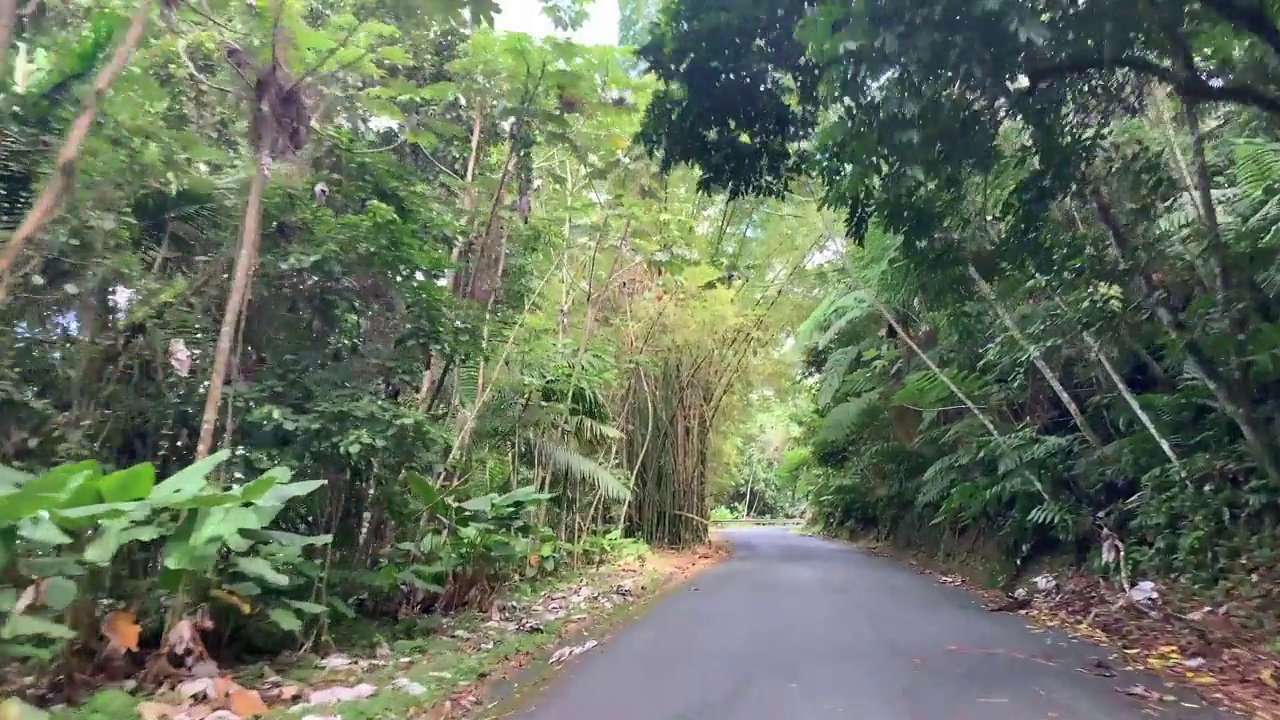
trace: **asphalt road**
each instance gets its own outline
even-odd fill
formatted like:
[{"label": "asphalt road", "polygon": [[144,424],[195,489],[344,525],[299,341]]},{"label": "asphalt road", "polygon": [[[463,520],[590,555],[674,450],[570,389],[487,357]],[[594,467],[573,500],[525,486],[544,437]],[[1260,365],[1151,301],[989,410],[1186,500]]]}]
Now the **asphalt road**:
[{"label": "asphalt road", "polygon": [[[865,554],[850,547],[773,528],[726,531],[736,550],[732,558],[698,576],[599,647],[575,658],[521,716],[526,720],[1091,720],[1134,720],[1153,717],[1142,703],[1116,690],[1139,683],[1161,693],[1173,692],[1158,680],[1121,671],[1118,678],[1101,678],[1077,671],[1102,651],[1059,634],[1031,631],[1020,617],[987,611],[963,590],[941,585],[894,561]],[[1226,716],[1165,701],[1157,717],[1195,719]],[[1185,701],[1194,702],[1192,694],[1177,692]]]}]

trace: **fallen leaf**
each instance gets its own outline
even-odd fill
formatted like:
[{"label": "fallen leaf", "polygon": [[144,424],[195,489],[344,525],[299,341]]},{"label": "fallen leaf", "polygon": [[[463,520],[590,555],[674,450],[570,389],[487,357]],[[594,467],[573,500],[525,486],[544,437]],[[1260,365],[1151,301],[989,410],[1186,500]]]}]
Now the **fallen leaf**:
[{"label": "fallen leaf", "polygon": [[1258,674],[1257,679],[1264,685],[1272,689],[1280,689],[1280,686],[1274,676],[1274,672],[1272,668],[1267,668]]},{"label": "fallen leaf", "polygon": [[396,678],[392,683],[392,687],[411,696],[419,696],[427,693],[427,688],[421,684],[406,678]]},{"label": "fallen leaf", "polygon": [[181,683],[177,688],[177,692],[183,697],[189,699],[196,699],[205,698],[216,699],[215,678],[197,678]]},{"label": "fallen leaf", "polygon": [[122,654],[126,650],[137,652],[141,629],[136,620],[136,616],[131,612],[121,610],[112,612],[105,617],[101,626],[102,635],[107,638],[109,642],[108,651],[117,654]]},{"label": "fallen leaf", "polygon": [[229,695],[227,708],[242,718],[256,716],[266,713],[268,709],[257,691],[240,688]]},{"label": "fallen leaf", "polygon": [[136,710],[142,720],[161,720],[165,718],[171,718],[177,714],[178,710],[174,706],[157,702],[142,702],[137,705]]},{"label": "fallen leaf", "polygon": [[377,691],[377,687],[369,684],[362,684],[352,687],[334,687],[315,691],[310,694],[307,702],[294,707],[308,707],[334,704],[354,700],[364,699],[370,697]]},{"label": "fallen leaf", "polygon": [[245,689],[230,679],[225,677],[218,677],[213,679],[213,686],[212,699],[218,700],[232,696],[232,695]]},{"label": "fallen leaf", "polygon": [[1157,701],[1162,700],[1162,695],[1151,690],[1142,685],[1135,685],[1125,688],[1115,688],[1120,692],[1130,696],[1144,699]]},{"label": "fallen leaf", "polygon": [[213,711],[212,706],[205,704],[200,704],[188,708],[179,715],[174,718],[174,720],[205,720]]}]

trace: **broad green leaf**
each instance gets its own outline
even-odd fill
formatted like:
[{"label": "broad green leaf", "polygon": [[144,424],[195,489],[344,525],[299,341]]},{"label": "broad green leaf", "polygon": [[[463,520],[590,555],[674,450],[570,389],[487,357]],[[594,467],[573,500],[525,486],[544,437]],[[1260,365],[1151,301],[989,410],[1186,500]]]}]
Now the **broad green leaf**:
[{"label": "broad green leaf", "polygon": [[356,615],[355,611],[345,602],[339,599],[332,598],[328,600],[329,607],[344,617],[350,619],[354,619]]},{"label": "broad green leaf", "polygon": [[245,597],[254,597],[261,593],[261,588],[257,584],[250,582],[238,582],[225,585],[225,589],[238,595]]},{"label": "broad green leaf", "polygon": [[160,527],[153,525],[144,525],[132,526],[126,521],[116,521],[112,524],[106,524],[113,521],[104,521],[98,535],[86,546],[82,557],[84,561],[93,564],[106,564],[112,559],[119,548],[131,542],[147,542],[159,538],[163,532]]},{"label": "broad green leaf", "polygon": [[[18,491],[7,494],[0,503],[0,526],[35,514],[42,510],[51,511],[60,508],[90,480],[98,475],[99,467],[96,462],[89,461],[60,467],[27,481]],[[91,484],[87,488],[89,494],[96,495],[96,489]]]},{"label": "broad green leaf", "polygon": [[43,589],[45,606],[55,612],[60,612],[70,605],[76,598],[78,589],[74,581],[66,577],[56,576],[45,579]]},{"label": "broad green leaf", "polygon": [[441,500],[441,495],[438,488],[432,484],[428,478],[416,472],[407,472],[405,478],[407,483],[415,495],[426,505],[430,507],[436,505]]},{"label": "broad green leaf", "polygon": [[48,517],[33,517],[20,520],[17,526],[17,531],[20,536],[34,542],[50,545],[63,545],[73,542],[73,538],[64,532]]},{"label": "broad green leaf", "polygon": [[287,631],[298,631],[302,629],[303,625],[300,619],[294,614],[282,608],[272,608],[268,613],[268,617],[280,628]]},{"label": "broad green leaf", "polygon": [[132,467],[109,474],[100,479],[98,485],[104,503],[119,503],[135,501],[145,499],[151,492],[155,484],[155,469],[150,463],[141,463]]},{"label": "broad green leaf", "polygon": [[71,639],[75,637],[75,632],[66,626],[37,616],[25,614],[10,614],[4,624],[0,629],[0,637],[7,639],[15,637],[32,636],[41,636],[59,639]]},{"label": "broad green leaf", "polygon": [[263,558],[254,556],[241,556],[233,558],[233,563],[239,571],[247,575],[264,581],[272,585],[281,586],[287,586],[290,581],[288,577],[275,569],[269,561]]},{"label": "broad green leaf", "polygon": [[279,483],[287,483],[291,475],[291,471],[288,467],[276,466],[241,488],[239,494],[243,501],[252,503],[260,499]]},{"label": "broad green leaf", "polygon": [[32,479],[34,476],[11,467],[0,464],[0,497],[16,491],[21,486]]},{"label": "broad green leaf", "polygon": [[210,474],[231,456],[230,450],[223,449],[184,468],[156,485],[151,493],[150,500],[158,506],[171,506],[175,503],[194,497],[207,487]]},{"label": "broad green leaf", "polygon": [[78,520],[87,519],[95,520],[100,518],[128,514],[143,510],[149,509],[150,505],[145,502],[130,502],[126,503],[103,503],[58,509],[53,513],[60,519]]},{"label": "broad green leaf", "polygon": [[250,509],[242,507],[214,507],[201,510],[197,524],[193,530],[189,542],[196,545],[201,545],[209,543],[221,544],[244,529],[259,529],[259,519]]},{"label": "broad green leaf", "polygon": [[304,547],[314,545],[318,546],[325,545],[332,541],[332,535],[327,534],[311,536],[272,530],[246,530],[242,533],[247,537],[262,542],[269,542],[291,547]]},{"label": "broad green leaf", "polygon": [[68,557],[46,556],[44,557],[31,557],[19,559],[18,566],[25,574],[36,577],[48,577],[58,575],[77,577],[85,574],[86,570],[78,560]]},{"label": "broad green leaf", "polygon": [[324,614],[329,610],[326,606],[306,601],[290,600],[285,600],[285,603],[305,614]]},{"label": "broad green leaf", "polygon": [[265,506],[282,505],[291,499],[311,493],[325,485],[327,481],[317,480],[315,481],[302,481],[276,485],[268,490],[255,504]]},{"label": "broad green leaf", "polygon": [[488,512],[492,509],[496,496],[491,494],[470,499],[460,504],[460,507],[472,511],[484,513]]}]

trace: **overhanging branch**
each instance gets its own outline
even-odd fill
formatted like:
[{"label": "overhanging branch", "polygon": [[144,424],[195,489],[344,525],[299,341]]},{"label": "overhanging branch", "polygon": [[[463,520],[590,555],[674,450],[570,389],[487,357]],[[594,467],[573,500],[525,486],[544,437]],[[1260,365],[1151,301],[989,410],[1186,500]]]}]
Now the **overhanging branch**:
[{"label": "overhanging branch", "polygon": [[1220,102],[1254,108],[1268,112],[1280,114],[1280,97],[1249,86],[1237,83],[1213,84],[1198,75],[1187,75],[1172,68],[1144,58],[1130,57],[1108,58],[1098,57],[1067,61],[1028,71],[1028,94],[1032,94],[1040,87],[1059,78],[1115,69],[1126,69],[1138,75],[1156,79],[1170,86],[1181,99],[1195,103]]}]

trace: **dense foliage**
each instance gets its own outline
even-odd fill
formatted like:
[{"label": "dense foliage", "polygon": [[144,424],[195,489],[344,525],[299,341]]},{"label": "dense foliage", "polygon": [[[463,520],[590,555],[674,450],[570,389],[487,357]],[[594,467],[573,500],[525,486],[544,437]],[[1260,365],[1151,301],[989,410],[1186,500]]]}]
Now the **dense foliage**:
[{"label": "dense foliage", "polygon": [[996,548],[1012,568],[1050,552],[1100,559],[1094,552],[1123,541],[1132,572],[1161,573],[1250,595],[1274,588],[1280,501],[1277,384],[1276,194],[1280,168],[1274,89],[1280,30],[1272,3],[1214,0],[1172,3],[913,1],[676,0],[640,53],[662,80],[640,137],[669,164],[695,164],[707,189],[774,196],[818,183],[855,243],[831,281],[841,286],[800,328],[815,400],[806,473],[819,484],[811,509],[826,526],[865,528],[918,548]]},{"label": "dense foliage", "polygon": [[[330,644],[342,623],[403,620],[468,607],[486,609],[505,585],[600,559],[625,531],[653,544],[690,545],[705,541],[709,478],[719,477],[729,441],[718,433],[764,367],[776,367],[780,329],[806,316],[816,295],[803,264],[824,238],[814,217],[785,223],[780,203],[698,193],[693,173],[666,175],[633,142],[652,88],[628,50],[492,30],[493,2],[299,2],[147,2],[8,3],[0,78],[0,506],[0,653],[72,668],[58,697],[78,698],[105,659],[157,649],[144,680],[198,663],[206,650],[224,659]],[[584,21],[583,2],[551,2],[545,10],[565,30]],[[632,2],[626,31],[638,38],[652,8]]]}]

